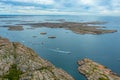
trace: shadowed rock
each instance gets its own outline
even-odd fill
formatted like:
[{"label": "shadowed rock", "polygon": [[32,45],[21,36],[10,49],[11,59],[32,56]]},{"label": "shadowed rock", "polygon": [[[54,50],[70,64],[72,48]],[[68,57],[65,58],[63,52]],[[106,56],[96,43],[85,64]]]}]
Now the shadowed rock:
[{"label": "shadowed rock", "polygon": [[48,38],[52,38],[53,39],[57,37],[53,36],[48,36]]},{"label": "shadowed rock", "polygon": [[39,33],[42,35],[46,35],[48,33],[44,32]]}]

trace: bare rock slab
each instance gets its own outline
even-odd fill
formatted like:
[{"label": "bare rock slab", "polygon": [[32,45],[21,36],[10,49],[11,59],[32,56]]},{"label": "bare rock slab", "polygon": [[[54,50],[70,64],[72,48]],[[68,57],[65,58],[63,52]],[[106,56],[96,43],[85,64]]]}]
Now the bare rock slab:
[{"label": "bare rock slab", "polygon": [[10,42],[8,39],[0,37],[0,80],[74,80],[73,77],[72,77],[67,73],[61,69],[56,68],[53,64],[48,61],[43,59],[36,54],[33,50],[17,42]]},{"label": "bare rock slab", "polygon": [[120,80],[120,76],[119,76],[115,73],[113,72],[109,69],[104,66],[89,59],[85,58],[85,59],[78,61],[78,66],[79,64],[78,71],[84,75],[87,79],[88,80]]}]

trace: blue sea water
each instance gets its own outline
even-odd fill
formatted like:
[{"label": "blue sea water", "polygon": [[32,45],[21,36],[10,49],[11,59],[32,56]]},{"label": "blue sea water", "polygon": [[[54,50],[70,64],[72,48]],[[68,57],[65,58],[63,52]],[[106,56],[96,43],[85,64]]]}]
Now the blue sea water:
[{"label": "blue sea water", "polygon": [[[120,21],[120,17],[118,16],[56,16],[45,15],[43,16],[0,16],[0,36],[7,38],[11,41],[19,42],[31,48],[41,57],[49,61],[55,65],[56,67],[61,68],[66,71],[76,79],[74,80],[86,80],[84,76],[80,74],[79,73],[77,69],[78,68],[77,61],[86,57],[91,59],[110,68],[113,72],[116,72],[119,76],[120,74]],[[29,26],[24,25],[24,30],[22,31],[8,31],[8,28],[2,26],[8,25],[12,25],[24,23],[26,22],[27,23],[36,22],[34,23],[41,22],[49,22],[60,19],[65,19],[65,21],[76,22],[82,22],[97,21],[108,22],[105,24],[100,26],[105,26],[107,30],[108,29],[113,29],[118,31],[116,33],[104,34],[100,35],[84,34],[86,35],[77,34],[69,30],[68,30],[61,28],[46,28],[46,27],[31,29],[26,29],[31,27]],[[48,36],[56,36],[56,38],[54,39],[49,39]],[[40,32],[45,32],[48,34],[44,35],[40,35]],[[38,36],[36,38],[32,37],[34,36]]]}]

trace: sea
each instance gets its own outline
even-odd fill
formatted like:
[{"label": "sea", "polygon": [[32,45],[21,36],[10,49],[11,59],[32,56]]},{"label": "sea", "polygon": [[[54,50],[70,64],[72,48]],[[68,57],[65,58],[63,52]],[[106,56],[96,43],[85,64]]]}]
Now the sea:
[{"label": "sea", "polygon": [[[88,58],[103,65],[107,67],[119,75],[120,75],[120,16],[99,16],[79,15],[34,15],[1,15],[0,18],[0,36],[7,38],[11,41],[14,42],[19,42],[24,45],[33,49],[38,55],[46,60],[50,61],[53,64],[58,68],[60,68],[64,70],[68,73],[76,79],[74,80],[86,80],[86,79],[83,75],[78,72],[78,66],[77,61],[86,58]],[[106,22],[106,24],[100,24],[96,26],[102,26],[107,27],[104,29],[109,29],[116,30],[118,31],[114,33],[102,34],[98,35],[88,34],[77,34],[70,30],[62,28],[48,28],[44,26],[40,28],[31,28],[31,26],[29,25],[23,25],[24,30],[20,31],[10,31],[6,26],[22,24],[28,23],[32,23],[51,22],[59,22],[59,20],[64,20],[67,22],[93,22],[95,21]],[[52,39],[48,38],[48,36],[54,36],[57,38]],[[46,35],[42,35],[39,33],[44,32],[48,33]]]}]

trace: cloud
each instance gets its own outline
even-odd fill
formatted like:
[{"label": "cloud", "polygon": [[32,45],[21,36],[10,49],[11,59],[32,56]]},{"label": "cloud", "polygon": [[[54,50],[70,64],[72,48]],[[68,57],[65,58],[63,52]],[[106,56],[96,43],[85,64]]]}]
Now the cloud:
[{"label": "cloud", "polygon": [[31,14],[35,15],[36,14],[37,15],[42,14],[46,15],[50,14],[48,15],[52,14],[50,15],[55,14],[61,14],[59,15],[67,14],[71,14],[71,15],[76,13],[77,12],[72,12],[70,13],[66,11],[60,11],[57,9],[44,9],[34,6],[15,6],[11,4],[9,4],[9,5],[4,3],[0,3],[0,14],[30,14],[31,16]]},{"label": "cloud", "polygon": [[120,15],[120,0],[68,0],[70,1],[66,0],[1,0],[0,3],[0,14],[9,13],[7,14],[13,13],[17,14],[21,13],[22,15],[22,13],[29,14],[72,14],[77,15],[81,14],[96,15]]},{"label": "cloud", "polygon": [[25,3],[29,3],[40,4],[49,5],[54,3],[54,0],[3,0],[1,1],[8,2],[6,1],[16,2]]},{"label": "cloud", "polygon": [[94,0],[78,0],[78,2],[80,5],[84,5],[91,6],[95,5],[96,1]]}]

